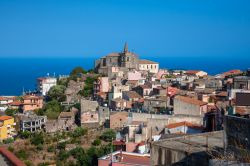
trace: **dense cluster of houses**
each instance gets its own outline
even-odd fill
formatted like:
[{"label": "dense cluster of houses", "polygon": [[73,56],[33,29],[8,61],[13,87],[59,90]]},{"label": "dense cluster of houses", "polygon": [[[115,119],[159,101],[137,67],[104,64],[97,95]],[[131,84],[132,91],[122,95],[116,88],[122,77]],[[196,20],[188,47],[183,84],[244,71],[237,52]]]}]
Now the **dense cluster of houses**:
[{"label": "dense cluster of houses", "polygon": [[[95,61],[95,70],[99,75],[93,86],[93,95],[91,99],[80,98],[76,94],[84,87],[82,82],[70,81],[65,93],[66,97],[65,103],[73,103],[80,102],[81,108],[73,108],[68,112],[61,112],[57,120],[48,120],[46,116],[39,116],[33,113],[34,110],[43,107],[44,98],[51,87],[57,84],[56,79],[51,77],[39,78],[38,83],[39,88],[42,95],[24,95],[20,101],[17,97],[4,96],[0,97],[0,109],[3,113],[7,108],[17,109],[22,110],[18,120],[20,127],[20,131],[26,131],[35,132],[41,130],[51,133],[59,131],[69,131],[74,129],[78,125],[89,128],[95,128],[102,127],[114,129],[117,133],[116,138],[113,142],[115,152],[99,159],[99,165],[105,166],[113,162],[117,165],[150,165],[150,146],[153,142],[176,136],[188,135],[221,130],[223,129],[223,117],[226,115],[234,115],[247,117],[250,113],[250,70],[245,71],[233,70],[213,76],[208,75],[206,72],[198,70],[174,70],[160,69],[159,63],[147,60],[142,60],[135,54],[129,51],[126,43],[123,52],[119,53],[112,53]],[[15,136],[14,126],[16,125],[13,118],[9,116],[0,116],[0,139],[2,140]],[[9,134],[2,134],[5,132]]]}]

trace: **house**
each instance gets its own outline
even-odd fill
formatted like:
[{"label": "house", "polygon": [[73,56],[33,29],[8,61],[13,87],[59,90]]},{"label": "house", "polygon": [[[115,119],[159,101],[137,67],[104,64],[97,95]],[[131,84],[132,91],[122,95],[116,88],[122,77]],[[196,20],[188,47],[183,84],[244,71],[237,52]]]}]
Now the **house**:
[{"label": "house", "polygon": [[0,116],[0,141],[1,141],[5,140],[9,138],[13,138],[16,134],[17,135],[16,131],[15,130],[15,126],[16,124],[13,117],[9,116]]},{"label": "house", "polygon": [[110,125],[109,125],[111,129],[121,129],[127,126],[129,122],[128,112],[111,112],[110,115]]},{"label": "house", "polygon": [[136,135],[136,134],[140,134],[142,133],[142,129],[146,124],[146,122],[138,121],[133,121],[129,124],[128,125],[128,137],[131,142],[131,140],[135,141]]},{"label": "house", "polygon": [[135,91],[140,95],[144,97],[148,97],[148,96],[152,95],[153,91],[153,90],[150,85],[148,85],[144,84],[146,85],[141,85],[134,88],[132,89]]},{"label": "house", "polygon": [[[180,136],[178,133],[177,137],[171,138],[163,139],[159,141],[156,141],[151,144],[151,166],[158,166],[162,165],[166,166],[175,165],[192,165],[196,166],[203,165],[207,166],[211,164],[208,159],[211,155],[211,150],[215,149],[222,149],[222,152],[224,152],[223,145],[225,146],[225,142],[223,138],[224,133],[220,131],[218,132],[213,132],[203,133],[188,135]],[[216,150],[217,153],[220,150]],[[215,165],[221,165],[216,163]]]},{"label": "house", "polygon": [[129,91],[130,89],[131,88],[127,85],[123,85],[119,83],[115,82],[116,83],[113,83],[112,89],[110,93],[109,94],[109,104],[111,100],[114,99],[118,98],[122,98],[122,92],[125,91]]},{"label": "house", "polygon": [[104,93],[108,93],[110,88],[109,85],[109,78],[107,77],[100,77],[97,79],[98,80],[94,82],[93,92],[94,98],[97,98],[98,96],[98,94]]},{"label": "house", "polygon": [[133,80],[137,80],[137,81],[144,78],[142,78],[142,73],[138,71],[134,70],[133,71],[129,71],[127,74],[128,78],[129,81]]},{"label": "house", "polygon": [[144,99],[143,109],[147,111],[147,112],[160,113],[165,112],[167,110],[168,102],[168,97],[164,96],[159,96],[161,97],[152,98],[148,98]]},{"label": "house", "polygon": [[87,112],[92,111],[93,112],[97,111],[99,105],[98,104],[96,101],[82,99],[81,102],[81,112]]},{"label": "house", "polygon": [[86,112],[82,112],[81,115],[81,126],[83,127],[90,128],[94,128],[98,127],[99,123],[99,116],[98,111],[88,111]]},{"label": "house", "polygon": [[6,105],[14,101],[15,97],[13,96],[0,96],[0,105]]},{"label": "house", "polygon": [[23,96],[22,109],[24,112],[27,111],[31,111],[42,108],[43,106],[43,98],[41,96],[29,95],[25,95],[27,96]]},{"label": "house", "polygon": [[183,121],[181,122],[169,124],[166,126],[165,133],[168,134],[195,134],[200,133],[204,130],[203,126],[199,126],[195,124],[190,123],[190,122]]},{"label": "house", "polygon": [[242,74],[242,71],[237,69],[233,70],[232,70],[222,73],[221,76],[223,78],[231,76],[234,76]]},{"label": "house", "polygon": [[158,73],[159,69],[159,63],[157,62],[155,62],[147,60],[139,60],[139,70],[144,71],[148,71],[150,73],[156,73],[154,74]]},{"label": "house", "polygon": [[0,111],[4,111],[8,108],[8,104],[13,102],[15,98],[15,97],[4,96],[0,96]]},{"label": "house", "polygon": [[141,97],[137,92],[133,91],[123,91],[122,98],[129,101],[133,102],[140,101],[138,100],[142,99],[142,95]]},{"label": "house", "polygon": [[249,115],[250,113],[250,93],[236,93],[235,103],[234,108],[234,114],[245,115]]},{"label": "house", "polygon": [[99,122],[99,115],[98,110],[99,106],[97,101],[86,100],[82,99],[81,102],[81,111],[80,116],[81,126],[90,127],[98,126]]},{"label": "house", "polygon": [[125,100],[120,98],[116,98],[116,99],[111,100],[110,107],[111,109],[116,111],[119,110],[127,110],[132,108],[132,102],[130,101]]},{"label": "house", "polygon": [[233,88],[235,89],[239,89],[250,90],[250,77],[246,76],[236,76],[238,77],[234,77],[233,80]]},{"label": "house", "polygon": [[111,154],[106,155],[98,159],[98,166],[110,166],[110,164],[113,166],[148,166],[152,165],[150,163],[150,154],[143,154],[127,152],[120,151],[116,151]]},{"label": "house", "polygon": [[20,122],[19,120],[20,127],[20,131],[24,132],[25,131],[33,132],[40,131],[45,128],[45,125],[47,121],[47,117],[45,116],[37,116],[36,114],[29,112],[27,113],[23,114],[25,115],[21,115],[19,116]]},{"label": "house", "polygon": [[154,88],[153,89],[153,94],[156,95],[162,96],[166,96],[166,88],[162,86],[158,86]]},{"label": "house", "polygon": [[208,75],[206,72],[198,70],[189,70],[184,73],[189,76],[203,77]]},{"label": "house", "polygon": [[204,115],[207,111],[207,103],[194,98],[183,96],[175,96],[174,101],[174,114],[191,115],[204,116]]},{"label": "house", "polygon": [[47,133],[54,133],[58,131],[73,131],[77,126],[75,122],[76,122],[76,120],[75,118],[77,114],[78,110],[74,108],[73,108],[68,112],[61,112],[59,115],[57,119],[53,120],[48,120],[45,125],[45,129]]},{"label": "house", "polygon": [[47,95],[48,91],[49,93],[50,88],[56,85],[57,85],[57,78],[53,77],[41,77],[37,79],[37,88],[40,93],[44,96]]},{"label": "house", "polygon": [[8,104],[8,108],[12,109],[19,110],[22,108],[22,102],[18,100],[16,100]]}]

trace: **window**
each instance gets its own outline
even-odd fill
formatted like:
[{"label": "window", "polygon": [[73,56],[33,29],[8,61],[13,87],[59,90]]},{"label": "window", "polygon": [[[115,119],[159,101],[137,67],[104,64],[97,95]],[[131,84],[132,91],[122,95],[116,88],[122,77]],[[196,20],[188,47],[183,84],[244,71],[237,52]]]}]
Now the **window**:
[{"label": "window", "polygon": [[127,61],[129,61],[129,57],[127,57]]}]

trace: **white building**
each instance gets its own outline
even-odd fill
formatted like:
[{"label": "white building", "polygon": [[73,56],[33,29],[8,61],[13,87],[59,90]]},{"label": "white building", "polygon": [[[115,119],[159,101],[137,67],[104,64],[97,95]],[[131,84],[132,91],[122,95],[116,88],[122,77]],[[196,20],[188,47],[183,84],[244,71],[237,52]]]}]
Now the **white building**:
[{"label": "white building", "polygon": [[42,78],[38,78],[38,90],[41,94],[45,96],[45,94],[46,96],[51,87],[56,85],[57,83],[57,79],[54,77],[40,77]]},{"label": "white building", "polygon": [[8,104],[14,101],[14,96],[0,96],[0,111],[4,111],[8,108]]},{"label": "white building", "polygon": [[147,71],[151,73],[158,73],[159,69],[159,63],[147,60],[139,60],[139,70],[143,71]]}]

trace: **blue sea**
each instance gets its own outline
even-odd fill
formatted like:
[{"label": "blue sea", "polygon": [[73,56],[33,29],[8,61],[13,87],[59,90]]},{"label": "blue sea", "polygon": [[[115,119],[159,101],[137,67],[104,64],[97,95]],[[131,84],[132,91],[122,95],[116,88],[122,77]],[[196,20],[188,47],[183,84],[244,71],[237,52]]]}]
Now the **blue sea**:
[{"label": "blue sea", "polygon": [[[1,69],[0,76],[0,95],[20,95],[24,89],[25,91],[34,90],[36,86],[36,79],[39,77],[46,76],[48,72],[51,75],[68,75],[73,68],[77,66],[81,66],[87,70],[93,68],[95,57],[89,57],[87,58],[83,57],[79,58],[75,57],[71,58],[59,58],[61,57],[53,58],[15,58],[0,58],[0,65]],[[196,69],[207,71],[210,75],[214,75],[220,73],[233,69],[239,69],[244,70],[250,67],[250,58],[248,57],[241,58],[235,57],[156,57],[141,57],[141,58],[155,61],[160,62],[160,67],[170,69]]]}]

